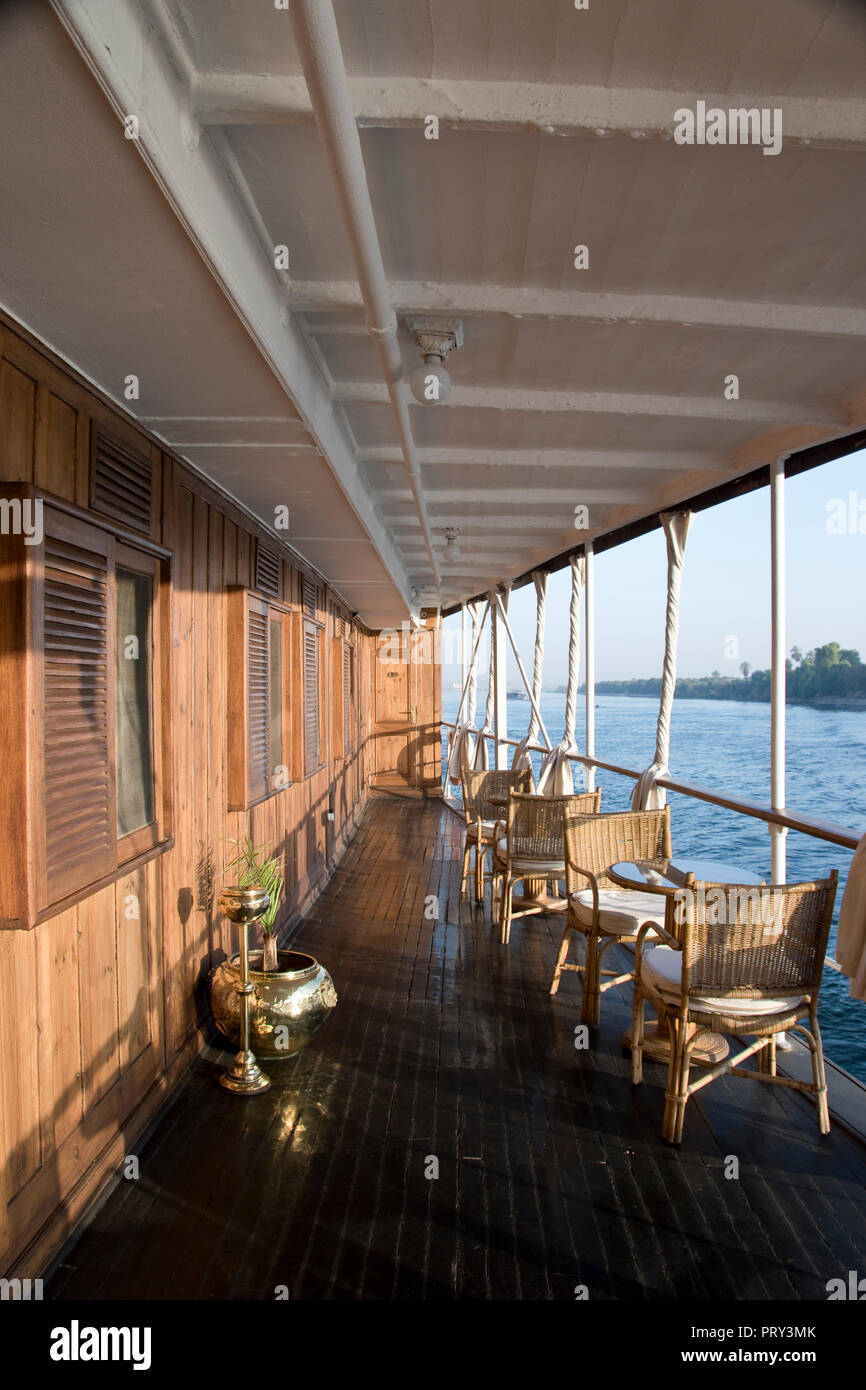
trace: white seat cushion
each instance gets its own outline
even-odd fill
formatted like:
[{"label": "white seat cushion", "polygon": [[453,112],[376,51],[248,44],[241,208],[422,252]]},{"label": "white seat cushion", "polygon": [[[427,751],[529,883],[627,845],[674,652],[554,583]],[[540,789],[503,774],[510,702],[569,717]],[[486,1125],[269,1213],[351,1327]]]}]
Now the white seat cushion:
[{"label": "white seat cushion", "polygon": [[[564,861],[538,859],[534,858],[512,858],[512,871],[516,874],[525,874],[539,878],[561,878],[565,876],[565,865]],[[507,857],[507,839],[503,836],[496,841],[496,856],[504,863]]]},{"label": "white seat cushion", "polygon": [[[492,841],[496,826],[498,822],[490,820],[483,820],[480,822],[482,838]],[[476,838],[479,821],[473,821],[468,826],[468,833],[471,838]]]},{"label": "white seat cushion", "polygon": [[[667,999],[677,1003],[680,999],[682,959],[682,953],[668,946],[655,946],[642,957],[641,968],[642,978]],[[789,1011],[800,1003],[801,996],[781,999],[731,999],[691,998],[691,1005],[709,1012],[748,1016],[769,1015]]]},{"label": "white seat cushion", "polygon": [[[613,935],[635,935],[642,924],[650,920],[663,927],[665,920],[665,900],[663,896],[624,889],[604,888],[599,890],[599,925],[604,932]],[[579,923],[588,928],[592,926],[593,901],[591,888],[574,893],[569,901]]]}]

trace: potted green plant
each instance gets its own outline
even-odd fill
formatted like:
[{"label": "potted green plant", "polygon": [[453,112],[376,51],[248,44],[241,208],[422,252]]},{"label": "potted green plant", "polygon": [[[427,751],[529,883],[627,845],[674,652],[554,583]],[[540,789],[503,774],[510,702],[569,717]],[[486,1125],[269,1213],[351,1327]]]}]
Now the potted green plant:
[{"label": "potted green plant", "polygon": [[271,905],[258,921],[263,937],[262,970],[266,972],[279,970],[277,941],[276,920],[284,887],[284,879],[277,859],[269,854],[270,845],[264,845],[257,850],[250,835],[245,835],[242,839],[229,841],[236,847],[236,851],[226,862],[226,873],[233,875],[236,886],[241,887],[255,886],[264,888],[269,894]]},{"label": "potted green plant", "polygon": [[[281,1060],[297,1055],[326,1022],[338,1001],[330,973],[312,956],[301,951],[278,951],[276,920],[285,884],[278,860],[269,854],[269,844],[257,848],[249,835],[230,842],[236,849],[226,863],[226,873],[234,878],[234,887],[264,887],[270,899],[268,910],[258,919],[263,935],[263,951],[250,954],[249,978],[254,988],[250,1001],[250,1044],[257,1059],[266,1061]],[[220,962],[211,972],[209,980],[211,1009],[218,1029],[236,1046],[240,1036],[239,986],[241,982],[238,955]]]}]

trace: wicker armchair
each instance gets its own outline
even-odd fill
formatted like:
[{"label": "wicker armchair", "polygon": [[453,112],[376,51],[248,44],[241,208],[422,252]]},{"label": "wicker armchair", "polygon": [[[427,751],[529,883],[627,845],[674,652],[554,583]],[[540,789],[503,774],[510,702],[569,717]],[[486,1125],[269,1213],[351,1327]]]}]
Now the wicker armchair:
[{"label": "wicker armchair", "polygon": [[464,890],[469,870],[470,854],[475,851],[475,897],[478,902],[483,901],[484,857],[486,850],[492,845],[495,826],[505,818],[505,807],[491,805],[489,798],[495,797],[502,801],[514,790],[530,792],[533,785],[531,769],[476,771],[464,769],[462,781],[464,814],[466,828],[461,881],[461,896]]},{"label": "wicker armchair", "polygon": [[[617,862],[671,857],[670,810],[667,806],[661,810],[606,814],[588,819],[566,808],[564,820],[568,914],[550,986],[550,995],[556,994],[564,969],[584,974],[581,1021],[591,1026],[599,1022],[601,993],[633,978],[633,972],[622,973],[602,970],[602,958],[613,943],[634,942],[643,922],[652,921],[665,926],[665,899],[662,895],[623,889],[614,884],[607,874],[608,867]],[[572,933],[581,933],[586,939],[585,964],[566,961]]]},{"label": "wicker armchair", "polygon": [[[666,926],[659,934],[666,943],[644,950],[646,931],[642,929],[637,942],[632,1043],[632,1082],[642,1081],[644,1000],[649,1001],[669,1028],[672,1040],[663,1126],[664,1140],[681,1143],[686,1105],[691,1094],[718,1076],[729,1073],[791,1087],[814,1095],[820,1133],[830,1132],[827,1092],[821,1036],[817,1016],[819,993],[838,877],[835,869],[826,880],[759,888],[707,884],[688,879],[685,889],[669,900]],[[698,1081],[689,1084],[691,1054],[697,1040],[710,1030],[753,1038],[737,1055],[704,1070]],[[776,1035],[786,1029],[803,1035],[811,1053],[813,1080],[806,1083],[776,1076]],[[741,1063],[758,1053],[760,1070],[744,1069]]]},{"label": "wicker armchair", "polygon": [[565,854],[563,838],[563,813],[589,815],[598,813],[602,789],[592,791],[570,796],[542,796],[514,793],[510,795],[504,832],[497,835],[493,845],[493,899],[494,911],[498,899],[502,944],[508,944],[512,917],[551,910],[548,904],[532,904],[515,913],[513,909],[513,890],[516,882],[530,880],[551,881],[555,884],[565,876]]}]

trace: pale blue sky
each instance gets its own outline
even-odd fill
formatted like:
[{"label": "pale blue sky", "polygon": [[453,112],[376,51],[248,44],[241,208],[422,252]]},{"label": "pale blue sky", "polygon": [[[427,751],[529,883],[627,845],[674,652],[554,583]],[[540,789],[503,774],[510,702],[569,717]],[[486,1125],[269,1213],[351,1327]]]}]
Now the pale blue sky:
[{"label": "pale blue sky", "polygon": [[[770,665],[770,593],[769,492],[768,487],[696,515],[687,542],[682,591],[679,667],[681,675],[737,674],[742,660],[760,669]],[[831,639],[858,650],[866,660],[866,534],[834,534],[827,530],[830,503],[854,493],[864,504],[863,526],[866,530],[866,450],[788,480],[786,487],[788,563],[788,648],[797,644],[804,652]],[[597,680],[660,675],[663,651],[666,561],[664,538],[660,530],[596,557]],[[544,686],[564,685],[567,675],[569,572],[565,570],[550,576]],[[531,676],[535,621],[534,588],[529,585],[512,595],[508,614],[526,667]],[[446,620],[446,629],[456,629],[457,640],[444,643],[444,654],[455,653],[459,669],[459,616]],[[521,683],[513,658],[509,663],[508,687]],[[725,641],[737,638],[737,658],[725,657]],[[460,677],[456,668],[445,680]]]}]

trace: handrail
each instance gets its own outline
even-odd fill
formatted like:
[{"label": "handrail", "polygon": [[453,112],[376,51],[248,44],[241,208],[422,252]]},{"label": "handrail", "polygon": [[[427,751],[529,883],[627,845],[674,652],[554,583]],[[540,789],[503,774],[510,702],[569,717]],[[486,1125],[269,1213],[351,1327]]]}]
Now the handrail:
[{"label": "handrail", "polygon": [[[789,809],[779,810],[753,800],[736,798],[723,791],[718,791],[668,776],[657,779],[657,784],[669,790],[764,821],[769,825],[783,826],[818,839],[852,850],[856,848],[862,836],[851,828],[821,821]],[[643,774],[639,772],[581,754],[570,754],[569,760],[636,780]],[[543,754],[548,751],[539,744],[527,745],[527,750]],[[517,748],[518,741],[504,737],[500,742]],[[458,726],[441,719],[440,726],[453,729]],[[493,741],[494,735],[477,733]]]}]

